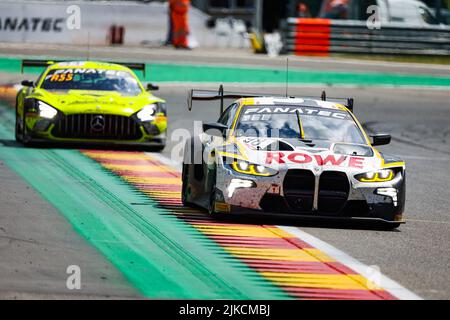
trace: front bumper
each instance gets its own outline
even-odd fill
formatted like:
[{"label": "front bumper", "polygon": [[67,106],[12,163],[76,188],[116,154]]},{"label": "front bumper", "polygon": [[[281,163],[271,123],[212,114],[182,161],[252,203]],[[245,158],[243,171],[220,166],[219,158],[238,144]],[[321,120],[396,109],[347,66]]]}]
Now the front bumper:
[{"label": "front bumper", "polygon": [[[312,189],[310,193],[296,194],[288,193],[285,189],[285,178],[288,170],[280,171],[277,175],[269,177],[263,177],[240,174],[221,165],[217,173],[216,211],[226,213],[271,215],[310,218],[378,220],[388,222],[402,223],[405,198],[405,179],[403,171],[390,182],[373,184],[367,183],[356,183],[348,176],[348,191],[344,196],[334,196],[339,193],[321,191],[319,186],[316,193]],[[312,204],[316,199],[316,207]],[[298,199],[299,205],[295,204]],[[252,181],[247,183],[241,181]]]},{"label": "front bumper", "polygon": [[[223,211],[217,210],[221,213],[239,216],[257,217],[266,218],[272,218],[291,219],[293,218],[301,220],[310,221],[338,222],[362,222],[360,223],[369,222],[379,222],[385,224],[404,224],[406,221],[401,218],[397,220],[384,219],[384,218],[376,216],[334,216],[315,214],[305,214],[291,213],[275,211],[269,211],[257,210],[240,207],[230,206],[230,211]],[[218,207],[224,208],[223,205]]]},{"label": "front bumper", "polygon": [[150,122],[140,122],[130,117],[126,117],[114,115],[99,115],[106,118],[105,124],[103,129],[95,131],[91,128],[92,114],[80,114],[72,115],[72,119],[59,115],[53,119],[40,118],[37,114],[30,113],[26,115],[25,121],[27,128],[27,132],[33,141],[37,142],[46,141],[53,142],[72,143],[106,144],[137,145],[148,146],[165,144],[166,138],[167,120],[165,116],[161,116]]}]

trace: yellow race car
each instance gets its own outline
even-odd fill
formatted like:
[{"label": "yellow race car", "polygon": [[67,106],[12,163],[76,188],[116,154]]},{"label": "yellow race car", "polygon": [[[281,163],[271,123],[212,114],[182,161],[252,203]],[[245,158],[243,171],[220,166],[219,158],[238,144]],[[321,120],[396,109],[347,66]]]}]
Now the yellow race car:
[{"label": "yellow race car", "polygon": [[18,92],[16,100],[16,140],[26,145],[36,142],[48,141],[68,143],[75,142],[84,142],[98,144],[122,144],[148,147],[155,151],[163,150],[166,141],[167,117],[165,101],[153,95],[150,91],[157,90],[157,86],[149,83],[145,88],[131,68],[145,73],[145,64],[131,63],[112,63],[88,61],[65,61],[61,62],[38,60],[22,60],[22,70],[27,67],[47,67],[35,82],[27,80],[22,81],[23,88]]}]

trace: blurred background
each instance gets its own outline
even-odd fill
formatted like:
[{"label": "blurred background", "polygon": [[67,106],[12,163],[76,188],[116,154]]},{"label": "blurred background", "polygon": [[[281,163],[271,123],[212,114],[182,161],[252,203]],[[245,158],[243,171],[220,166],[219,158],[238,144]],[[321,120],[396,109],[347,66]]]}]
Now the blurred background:
[{"label": "blurred background", "polygon": [[[96,1],[0,0],[0,43],[51,43],[55,44],[137,46],[157,47],[174,45],[178,48],[233,48],[247,50],[257,53],[267,53],[271,56],[287,54],[326,56],[332,54],[434,56],[447,57],[450,52],[450,0],[281,0],[277,1],[261,0],[201,0],[141,1]],[[178,36],[181,31],[181,39],[173,38],[174,32]]]},{"label": "blurred background", "polygon": [[[329,97],[354,97],[355,114],[368,132],[386,132],[392,134],[392,144],[380,148],[381,152],[398,156],[406,160],[408,169],[406,215],[408,223],[397,232],[380,232],[375,230],[330,228],[321,226],[301,227],[308,233],[339,248],[364,263],[379,266],[381,271],[424,298],[450,299],[449,267],[450,261],[450,182],[445,172],[450,172],[450,53],[449,0],[213,0],[117,1],[0,0],[0,248],[0,298],[7,293],[14,297],[62,294],[67,297],[64,271],[70,261],[82,261],[86,286],[81,293],[90,297],[132,296],[136,294],[111,265],[108,272],[96,267],[107,261],[87,250],[87,246],[70,233],[72,228],[56,211],[18,176],[35,176],[33,167],[17,175],[10,170],[18,159],[24,163],[49,164],[43,167],[41,181],[55,181],[60,168],[66,166],[69,170],[83,170],[68,162],[61,163],[60,156],[73,150],[23,148],[14,141],[15,101],[23,79],[36,80],[42,70],[21,70],[22,59],[129,61],[146,63],[146,73],[137,75],[145,82],[154,82],[160,85],[157,95],[165,99],[168,107],[168,141],[160,159],[182,159],[183,138],[173,134],[179,127],[193,133],[194,121],[213,122],[219,115],[219,102],[198,104],[188,113],[186,106],[188,88],[218,89],[223,83],[226,90],[270,94],[319,97],[323,89]],[[60,192],[49,194],[55,190],[65,191],[59,180],[55,188],[48,188],[49,200],[61,204]],[[74,188],[81,184],[73,174],[62,176],[63,184]],[[153,271],[136,274],[140,282],[153,284]],[[139,238],[113,233],[111,239],[141,239],[141,231],[135,231]],[[95,203],[107,207],[110,201],[109,195]],[[130,270],[141,270],[137,264],[133,265],[124,260]],[[144,255],[153,246],[142,245]],[[153,235],[148,231],[144,236],[152,239]],[[85,224],[86,231],[94,228]]]}]

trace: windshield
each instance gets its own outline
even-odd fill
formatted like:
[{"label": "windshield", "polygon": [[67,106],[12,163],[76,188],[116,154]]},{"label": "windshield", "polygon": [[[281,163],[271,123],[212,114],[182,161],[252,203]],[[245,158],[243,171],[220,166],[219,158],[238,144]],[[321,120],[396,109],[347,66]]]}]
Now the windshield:
[{"label": "windshield", "polygon": [[137,79],[128,72],[119,70],[95,69],[77,68],[68,68],[66,69],[55,69],[49,71],[42,83],[41,88],[48,90],[82,90],[115,91],[125,95],[137,95],[143,92],[138,83]]},{"label": "windshield", "polygon": [[[292,138],[301,138],[300,121],[304,133],[302,138],[314,140],[327,140],[335,142],[342,142],[364,144],[366,143],[360,130],[353,119],[348,112],[342,110],[295,106],[246,106],[241,113],[236,128],[236,136]],[[299,111],[300,122],[298,121],[297,110]]]}]

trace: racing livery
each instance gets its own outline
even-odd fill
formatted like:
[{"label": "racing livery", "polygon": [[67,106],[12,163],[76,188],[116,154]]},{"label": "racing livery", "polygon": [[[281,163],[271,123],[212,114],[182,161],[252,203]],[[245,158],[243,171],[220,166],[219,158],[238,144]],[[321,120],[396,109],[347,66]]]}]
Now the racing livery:
[{"label": "racing livery", "polygon": [[226,93],[222,89],[217,92],[205,90],[192,90],[189,99],[189,109],[193,100],[212,100],[228,98],[238,99],[222,112],[217,122],[204,124],[202,133],[189,139],[185,146],[182,177],[182,200],[185,205],[201,206],[213,214],[266,214],[339,219],[376,219],[389,228],[396,228],[402,223],[405,198],[405,164],[402,160],[380,153],[374,146],[390,143],[391,136],[386,134],[376,134],[369,137],[353,114],[353,99],[347,99],[344,104],[337,99],[326,99],[324,92],[321,99],[285,97],[267,97],[248,94]]},{"label": "racing livery", "polygon": [[125,63],[119,64],[89,61],[68,61],[60,62],[36,60],[24,60],[21,67],[47,67],[35,82],[26,80],[22,81],[23,88],[19,91],[16,100],[16,139],[26,145],[35,142],[45,141],[64,142],[82,142],[106,144],[125,144],[147,146],[155,150],[161,150],[165,147],[167,123],[165,101],[153,95],[149,90],[155,90],[159,87],[150,84],[145,88],[131,69],[135,69],[145,71],[145,64]]}]

